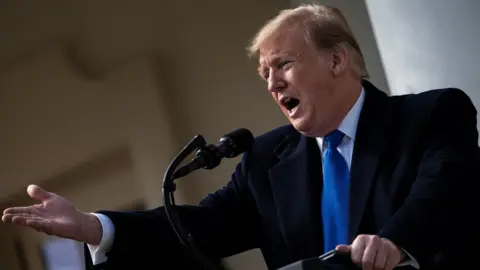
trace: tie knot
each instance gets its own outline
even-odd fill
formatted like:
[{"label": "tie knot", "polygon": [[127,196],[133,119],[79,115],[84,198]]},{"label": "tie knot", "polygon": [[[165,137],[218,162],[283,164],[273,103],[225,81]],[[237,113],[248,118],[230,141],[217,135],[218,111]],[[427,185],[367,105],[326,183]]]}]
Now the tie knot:
[{"label": "tie knot", "polygon": [[334,149],[336,149],[342,140],[344,136],[344,133],[338,130],[334,130],[325,137],[325,141],[327,142],[327,148]]}]

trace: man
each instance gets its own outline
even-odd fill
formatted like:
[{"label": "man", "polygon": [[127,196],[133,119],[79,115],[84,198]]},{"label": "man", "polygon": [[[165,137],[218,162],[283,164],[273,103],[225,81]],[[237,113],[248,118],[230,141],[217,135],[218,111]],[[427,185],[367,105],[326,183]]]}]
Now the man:
[{"label": "man", "polygon": [[[227,185],[204,199],[198,207],[184,206],[177,210],[199,247],[211,258],[221,258],[259,247],[270,269],[275,269],[305,258],[319,255],[331,249],[349,253],[353,261],[365,269],[392,269],[397,266],[426,269],[452,269],[463,261],[469,260],[461,246],[472,240],[473,219],[462,213],[474,206],[469,192],[477,174],[475,168],[479,156],[476,111],[469,98],[459,89],[440,89],[413,95],[389,97],[364,79],[367,75],[362,53],[345,20],[338,10],[320,5],[306,5],[295,9],[283,11],[260,30],[251,44],[250,53],[259,55],[259,73],[267,82],[268,90],[291,123],[256,138],[254,145],[244,156]],[[47,233],[88,243],[94,263],[108,269],[151,269],[154,264],[159,269],[178,269],[191,266],[168,223],[163,208],[136,212],[103,211],[93,214],[79,212],[64,198],[31,185],[28,189],[30,196],[41,201],[40,205],[5,209],[3,221],[25,225]]]}]

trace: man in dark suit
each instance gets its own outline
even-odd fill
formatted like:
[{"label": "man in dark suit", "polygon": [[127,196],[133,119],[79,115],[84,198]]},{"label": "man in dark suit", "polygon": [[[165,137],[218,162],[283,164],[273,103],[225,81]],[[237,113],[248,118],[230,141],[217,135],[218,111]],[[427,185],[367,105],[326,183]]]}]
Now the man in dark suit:
[{"label": "man in dark suit", "polygon": [[[349,253],[353,261],[365,269],[391,269],[397,266],[426,269],[453,269],[470,258],[464,245],[474,240],[472,183],[478,179],[475,167],[479,159],[476,111],[470,99],[460,90],[451,88],[427,91],[420,94],[389,97],[366,80],[365,64],[359,47],[340,12],[332,8],[312,4],[283,12],[263,27],[252,42],[251,53],[259,55],[259,72],[268,84],[268,89],[291,123],[256,138],[252,149],[245,154],[227,185],[206,197],[198,206],[180,206],[178,213],[200,249],[215,260],[255,248],[260,248],[270,269],[275,269],[305,258],[319,255],[331,249]],[[148,211],[126,212],[100,211],[94,214],[79,212],[64,198],[31,185],[28,190],[30,196],[42,201],[42,205],[10,208],[4,211],[3,221],[30,226],[38,230],[87,243],[94,263],[103,269],[153,269],[152,265],[159,269],[193,268],[193,264],[171,229],[162,207]]]}]

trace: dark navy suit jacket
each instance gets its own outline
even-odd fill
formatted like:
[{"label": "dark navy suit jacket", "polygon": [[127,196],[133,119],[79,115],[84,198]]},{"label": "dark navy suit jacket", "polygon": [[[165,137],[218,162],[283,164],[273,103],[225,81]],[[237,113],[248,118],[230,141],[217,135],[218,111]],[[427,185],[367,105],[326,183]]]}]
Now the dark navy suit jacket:
[{"label": "dark navy suit jacket", "polygon": [[[454,269],[460,263],[470,260],[465,244],[476,240],[473,207],[479,205],[474,200],[473,184],[478,181],[479,151],[475,108],[467,95],[459,89],[439,89],[416,94],[390,97],[364,80],[365,99],[357,130],[351,168],[350,215],[349,238],[351,242],[358,234],[375,234],[389,239],[409,252],[419,263],[422,269]],[[252,150],[246,153],[236,168],[230,181],[221,189],[205,197],[198,206],[180,206],[179,215],[201,249],[212,258],[222,258],[260,247],[269,269],[275,269],[296,261],[324,253],[323,244],[320,199],[322,188],[321,156],[315,139],[303,136],[288,124],[256,138]],[[194,264],[186,255],[169,226],[163,207],[148,211],[126,212],[100,211],[113,221],[116,231],[113,246],[106,263],[96,267],[100,269],[195,269]]]}]

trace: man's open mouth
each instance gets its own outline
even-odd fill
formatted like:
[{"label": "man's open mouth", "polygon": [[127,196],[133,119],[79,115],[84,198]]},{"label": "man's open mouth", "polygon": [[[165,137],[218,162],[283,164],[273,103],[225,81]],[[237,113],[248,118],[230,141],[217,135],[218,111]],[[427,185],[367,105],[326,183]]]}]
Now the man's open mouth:
[{"label": "man's open mouth", "polygon": [[298,99],[289,97],[283,97],[280,101],[282,105],[283,106],[289,111],[293,110],[295,108],[299,105],[300,101]]}]

